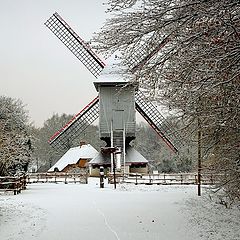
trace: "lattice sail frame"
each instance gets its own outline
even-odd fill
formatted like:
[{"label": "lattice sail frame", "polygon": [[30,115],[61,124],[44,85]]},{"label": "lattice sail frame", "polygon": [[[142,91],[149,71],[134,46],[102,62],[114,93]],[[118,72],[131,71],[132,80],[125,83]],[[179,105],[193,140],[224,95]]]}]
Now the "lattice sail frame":
[{"label": "lattice sail frame", "polygon": [[153,102],[147,101],[147,100],[143,93],[140,90],[136,92],[135,97],[135,107],[136,109],[163,140],[169,148],[175,152],[177,152],[178,151],[176,146],[180,146],[181,145],[180,138],[172,125],[168,122],[166,120],[163,116],[158,110],[152,103]]},{"label": "lattice sail frame", "polygon": [[[172,35],[165,36],[163,37],[156,34],[154,35],[139,46],[130,51],[128,54],[130,57],[124,60],[123,59],[123,64],[127,66],[130,70],[131,68],[131,73],[135,73],[138,69],[140,69],[153,57],[165,46],[167,45],[170,40],[171,36]],[[153,42],[157,42],[157,45],[154,45],[150,43],[155,43]],[[149,47],[149,45],[153,45],[152,46]]]},{"label": "lattice sail frame", "polygon": [[[64,20],[58,13],[54,13],[45,23],[45,24],[63,43],[86,67],[95,77],[99,76],[101,72],[105,66],[105,64],[91,49],[88,44],[85,43],[72,29]],[[91,56],[89,59],[89,55]]]},{"label": "lattice sail frame", "polygon": [[70,148],[70,143],[74,138],[78,136],[92,123],[99,117],[99,98],[98,96],[92,101],[83,109],[77,114],[62,128],[53,135],[49,140],[49,144],[55,148],[66,148],[66,149]]}]

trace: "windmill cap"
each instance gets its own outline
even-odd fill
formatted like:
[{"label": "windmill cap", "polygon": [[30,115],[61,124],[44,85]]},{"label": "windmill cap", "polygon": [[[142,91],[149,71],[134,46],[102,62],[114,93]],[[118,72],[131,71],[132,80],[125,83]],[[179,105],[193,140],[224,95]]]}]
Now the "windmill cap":
[{"label": "windmill cap", "polygon": [[125,81],[116,81],[108,82],[110,81],[101,82],[97,81],[99,82],[94,82],[94,85],[97,91],[99,91],[99,88],[102,87],[119,87],[126,86],[126,85],[133,86],[137,91],[138,87],[138,83],[133,82],[135,83],[133,83]]}]

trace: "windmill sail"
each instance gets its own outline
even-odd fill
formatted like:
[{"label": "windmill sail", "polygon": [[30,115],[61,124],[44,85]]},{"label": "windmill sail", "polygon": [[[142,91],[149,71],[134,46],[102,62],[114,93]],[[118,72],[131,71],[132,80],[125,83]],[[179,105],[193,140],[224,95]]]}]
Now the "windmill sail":
[{"label": "windmill sail", "polygon": [[[180,137],[178,135],[174,127],[167,121],[153,104],[149,101],[147,99],[141,91],[137,91],[135,95],[135,105],[136,109],[144,118],[162,139],[166,143],[168,147],[175,152],[178,151],[177,147],[181,145]],[[166,37],[155,46],[150,47],[148,42],[140,46],[137,51],[132,53],[131,58],[128,59],[127,62],[128,67],[131,69],[131,73],[133,74],[139,69],[140,69],[154,56],[168,43],[170,39],[170,35]],[[159,41],[159,36],[154,36],[152,41]]]},{"label": "windmill sail", "polygon": [[86,67],[95,77],[99,76],[105,65],[102,61],[91,49],[71,28],[63,19],[58,13],[54,13],[46,22],[45,24],[63,43]]},{"label": "windmill sail", "polygon": [[99,114],[99,98],[98,96],[91,102],[82,110],[76,115],[62,128],[53,135],[49,140],[49,144],[57,148],[66,148],[66,149],[70,148],[69,143],[78,136],[92,123],[98,118]]},{"label": "windmill sail", "polygon": [[171,149],[175,152],[177,152],[177,146],[181,145],[179,139],[178,135],[174,131],[174,127],[169,123],[167,121],[153,104],[149,101],[148,102],[146,98],[144,95],[141,91],[137,91],[135,95],[135,105],[136,109],[144,118],[156,132],[170,148]]},{"label": "windmill sail", "polygon": [[[130,57],[123,61],[124,65],[127,65],[130,70],[131,68],[131,73],[135,73],[136,71],[140,69],[154,56],[160,52],[160,50],[166,46],[170,40],[170,35],[166,36],[162,38],[158,35],[154,35],[153,37],[144,43],[137,47],[133,49],[130,53]],[[153,43],[156,42],[156,44]]]},{"label": "windmill sail", "polygon": [[[54,13],[47,21],[45,24],[64,44],[87,68],[96,78],[100,75],[105,66],[105,65],[97,55],[91,50],[90,46],[83,41],[61,17],[58,13]],[[142,92],[138,91],[135,95],[135,108],[144,118],[170,148],[175,152],[176,152],[180,142],[173,127],[166,120],[152,103],[147,100]],[[67,124],[50,138],[49,143],[53,146],[70,148],[69,144],[73,139],[87,128],[92,122],[96,120],[99,115],[99,98],[97,97]],[[136,72],[140,68],[150,59],[156,54],[169,42],[169,35],[157,45],[157,47],[149,47],[143,44],[138,50],[129,60],[130,61],[128,65],[132,69],[132,73]],[[152,41],[158,40],[158,36],[155,36]],[[138,56],[140,55],[144,56],[142,58]]]}]

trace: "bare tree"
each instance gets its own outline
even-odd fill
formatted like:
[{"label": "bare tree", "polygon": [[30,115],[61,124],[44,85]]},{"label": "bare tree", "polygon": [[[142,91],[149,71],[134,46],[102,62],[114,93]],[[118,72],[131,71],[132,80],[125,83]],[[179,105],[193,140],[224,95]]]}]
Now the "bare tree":
[{"label": "bare tree", "polygon": [[208,165],[217,172],[224,171],[228,178],[222,179],[222,184],[233,197],[239,198],[240,194],[239,170],[237,166],[239,159],[239,130],[240,60],[240,4],[238,0],[211,0],[207,1],[197,0],[181,0],[175,1],[157,0],[127,0],[123,1],[117,0],[109,0],[109,11],[113,13],[113,17],[107,21],[95,39],[98,50],[108,55],[121,50],[122,61],[128,72],[132,74],[132,80],[139,82],[142,87],[149,91],[150,95],[169,108],[174,110],[176,116],[180,117],[187,127],[201,131],[203,152],[203,158],[209,161]]}]

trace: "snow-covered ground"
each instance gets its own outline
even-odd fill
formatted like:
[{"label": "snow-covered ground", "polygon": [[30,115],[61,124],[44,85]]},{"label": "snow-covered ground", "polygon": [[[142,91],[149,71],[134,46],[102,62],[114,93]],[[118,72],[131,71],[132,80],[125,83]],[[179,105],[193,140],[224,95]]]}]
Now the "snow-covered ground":
[{"label": "snow-covered ground", "polygon": [[224,206],[209,200],[207,192],[202,198],[196,195],[196,186],[182,186],[140,185],[126,184],[118,185],[115,191],[112,185],[105,184],[105,189],[99,189],[99,179],[90,178],[88,185],[80,184],[68,184],[40,183],[28,185],[28,189],[15,196],[12,194],[0,194],[0,240],[77,240],[81,239],[88,240],[98,239],[107,240],[142,240],[150,239],[177,240],[222,240],[240,240],[240,224],[239,226],[240,214],[239,209],[235,208],[227,209]]}]

